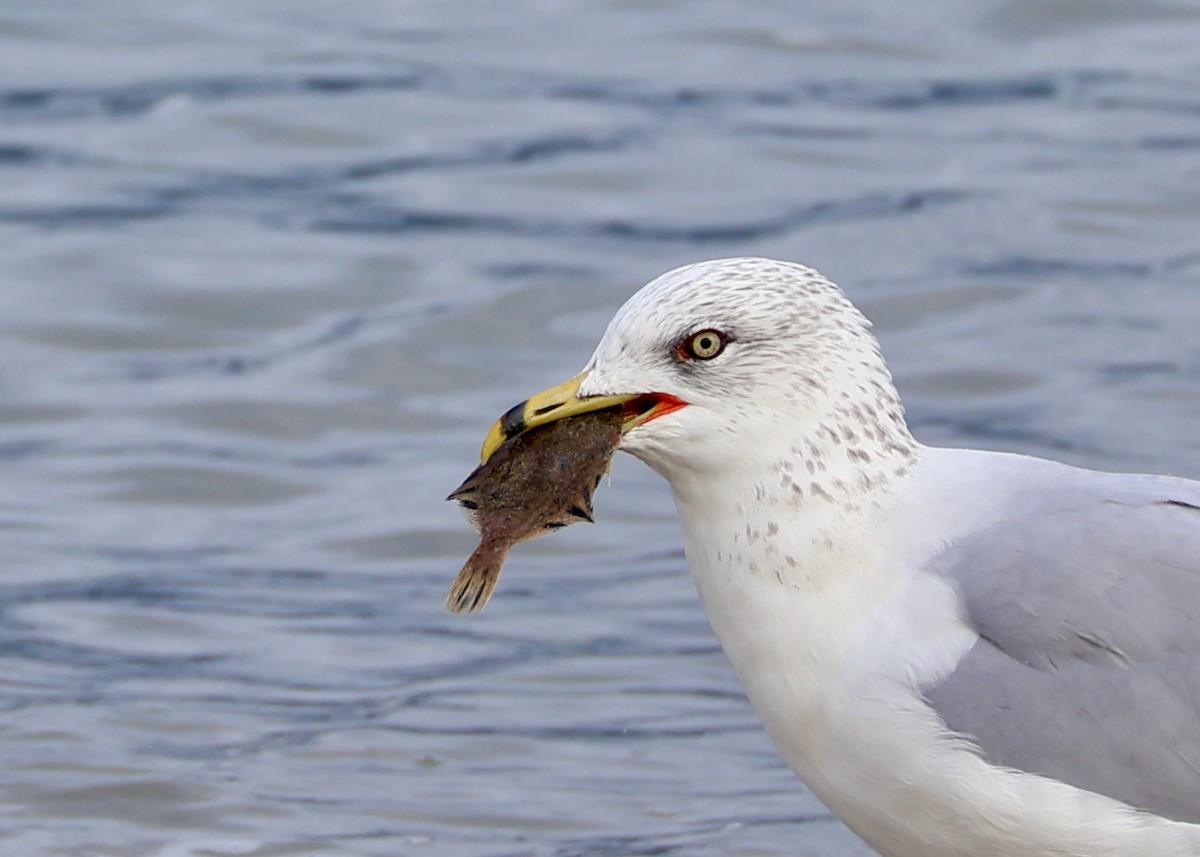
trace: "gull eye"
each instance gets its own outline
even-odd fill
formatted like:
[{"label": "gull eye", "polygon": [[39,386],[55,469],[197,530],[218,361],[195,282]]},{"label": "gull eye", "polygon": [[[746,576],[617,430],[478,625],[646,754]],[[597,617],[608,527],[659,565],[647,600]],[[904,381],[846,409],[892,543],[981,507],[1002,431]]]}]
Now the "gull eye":
[{"label": "gull eye", "polygon": [[725,334],[715,329],[706,329],[691,335],[682,340],[677,347],[677,355],[683,359],[710,360],[722,353],[729,340]]}]

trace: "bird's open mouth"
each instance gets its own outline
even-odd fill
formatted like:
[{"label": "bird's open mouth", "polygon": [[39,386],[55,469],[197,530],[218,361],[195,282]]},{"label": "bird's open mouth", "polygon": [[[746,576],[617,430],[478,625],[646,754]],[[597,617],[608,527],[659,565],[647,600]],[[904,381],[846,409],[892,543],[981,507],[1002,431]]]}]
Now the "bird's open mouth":
[{"label": "bird's open mouth", "polygon": [[622,414],[622,421],[621,428],[623,433],[663,415],[670,413],[686,406],[687,402],[672,395],[663,393],[651,393],[638,395],[621,406]]},{"label": "bird's open mouth", "polygon": [[686,406],[687,402],[673,395],[662,393],[625,394],[579,397],[578,391],[586,372],[564,383],[535,395],[511,408],[493,425],[486,438],[481,451],[481,460],[486,462],[493,452],[505,442],[538,426],[577,415],[619,407],[622,414],[622,433]]}]

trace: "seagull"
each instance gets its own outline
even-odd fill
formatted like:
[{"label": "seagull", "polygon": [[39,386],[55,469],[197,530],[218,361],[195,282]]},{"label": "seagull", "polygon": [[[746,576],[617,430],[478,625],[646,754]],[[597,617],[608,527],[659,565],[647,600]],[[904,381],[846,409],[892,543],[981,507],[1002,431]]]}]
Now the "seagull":
[{"label": "seagull", "polygon": [[1200,482],[1164,476],[1102,473],[1024,455],[925,446],[914,439],[870,324],[838,287],[809,267],[761,258],[732,258],[687,265],[649,282],[617,312],[582,374],[511,409],[488,433],[483,456],[533,426],[616,405],[624,410],[621,445],[668,481],[681,520],[686,560],[716,636],[774,744],[797,776],[857,835],[884,857],[999,856],[1160,857],[1200,853]]}]

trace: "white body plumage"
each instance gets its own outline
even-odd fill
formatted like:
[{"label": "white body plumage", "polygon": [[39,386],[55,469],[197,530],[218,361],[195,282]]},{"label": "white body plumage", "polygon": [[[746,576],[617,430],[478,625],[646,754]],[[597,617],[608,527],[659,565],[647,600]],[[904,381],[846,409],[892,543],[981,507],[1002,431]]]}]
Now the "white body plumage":
[{"label": "white body plumage", "polygon": [[[1079,857],[1200,855],[1200,825],[1169,819],[1051,777],[989,763],[971,738],[953,733],[924,694],[958,672],[983,645],[977,613],[989,605],[968,599],[971,568],[961,568],[965,583],[937,563],[953,547],[1020,513],[1025,494],[1041,498],[1040,479],[1069,499],[1104,492],[1104,476],[1020,456],[921,447],[909,434],[895,389],[866,321],[834,285],[809,268],[761,259],[733,259],[687,266],[653,281],[621,308],[595,352],[579,394],[585,396],[657,391],[683,398],[689,405],[631,430],[621,445],[669,480],[683,525],[687,561],[715,631],[772,739],[795,772],[840,818],[878,851],[890,857],[938,857],[942,855],[1075,855]],[[1200,576],[1200,486],[1190,482],[1113,483],[1113,493],[1186,509],[1196,502],[1195,536],[1179,560]],[[730,342],[721,357],[702,363],[684,360],[672,344],[702,328],[720,331]],[[1188,801],[1186,773],[1168,797]],[[1200,671],[1195,634],[1178,644],[1192,647],[1190,663]],[[1040,645],[1036,616],[1022,645]],[[1047,659],[1065,660],[1049,637]],[[1121,628],[1110,647],[1124,658]]]}]

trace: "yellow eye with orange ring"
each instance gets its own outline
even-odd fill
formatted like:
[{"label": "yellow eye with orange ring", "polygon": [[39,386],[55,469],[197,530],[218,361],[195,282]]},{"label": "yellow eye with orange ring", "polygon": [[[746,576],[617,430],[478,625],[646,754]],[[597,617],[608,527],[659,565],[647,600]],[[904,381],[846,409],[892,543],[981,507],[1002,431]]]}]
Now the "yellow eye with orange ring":
[{"label": "yellow eye with orange ring", "polygon": [[708,360],[715,358],[724,350],[729,340],[728,336],[720,331],[713,329],[705,329],[689,336],[680,341],[676,348],[676,353],[681,359]]}]

